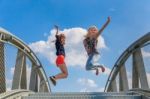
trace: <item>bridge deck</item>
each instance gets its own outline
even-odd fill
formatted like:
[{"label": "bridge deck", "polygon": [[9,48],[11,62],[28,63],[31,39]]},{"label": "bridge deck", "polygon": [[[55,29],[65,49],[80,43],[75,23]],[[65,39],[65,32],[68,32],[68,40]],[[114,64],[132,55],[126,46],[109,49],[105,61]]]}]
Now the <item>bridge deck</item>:
[{"label": "bridge deck", "polygon": [[24,99],[142,99],[142,96],[131,92],[129,93],[120,93],[114,92],[108,93],[100,92],[102,93],[98,92],[71,92],[67,93],[61,92],[63,93],[40,93],[30,94],[29,96],[25,96],[21,98]]}]

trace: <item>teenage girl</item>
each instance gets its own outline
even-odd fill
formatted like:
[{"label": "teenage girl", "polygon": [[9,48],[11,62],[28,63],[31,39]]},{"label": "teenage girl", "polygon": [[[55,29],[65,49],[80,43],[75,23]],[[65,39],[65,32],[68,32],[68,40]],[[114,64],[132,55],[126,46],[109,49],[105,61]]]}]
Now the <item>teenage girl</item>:
[{"label": "teenage girl", "polygon": [[54,76],[51,76],[50,79],[52,81],[53,85],[57,86],[56,85],[56,82],[57,80],[67,78],[68,74],[67,65],[66,67],[65,58],[65,47],[64,49],[65,42],[65,38],[66,38],[64,34],[63,33],[59,34],[58,35],[59,30],[58,26],[55,26],[56,32],[56,36],[55,34],[56,39],[55,43],[56,51],[57,58],[56,59],[56,64],[57,66],[61,71],[62,72]]},{"label": "teenage girl", "polygon": [[96,47],[97,47],[98,38],[109,23],[110,22],[110,18],[109,16],[106,22],[99,31],[96,26],[93,26],[89,27],[88,32],[86,35],[84,40],[83,41],[84,46],[88,55],[88,58],[86,64],[86,70],[96,70],[96,75],[100,74],[99,73],[99,68],[103,69],[102,70],[103,73],[105,70],[104,66],[102,65],[93,65],[93,59],[94,55],[99,54],[99,52],[98,52]]}]

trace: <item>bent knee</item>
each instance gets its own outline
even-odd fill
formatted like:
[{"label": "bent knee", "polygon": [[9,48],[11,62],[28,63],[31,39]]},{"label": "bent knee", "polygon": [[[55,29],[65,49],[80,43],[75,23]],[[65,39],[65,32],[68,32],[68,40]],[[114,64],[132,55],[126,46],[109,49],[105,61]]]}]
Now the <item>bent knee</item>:
[{"label": "bent knee", "polygon": [[65,73],[65,78],[69,77],[68,76],[68,73]]},{"label": "bent knee", "polygon": [[68,76],[68,72],[65,72],[64,75],[65,78],[69,77]]}]

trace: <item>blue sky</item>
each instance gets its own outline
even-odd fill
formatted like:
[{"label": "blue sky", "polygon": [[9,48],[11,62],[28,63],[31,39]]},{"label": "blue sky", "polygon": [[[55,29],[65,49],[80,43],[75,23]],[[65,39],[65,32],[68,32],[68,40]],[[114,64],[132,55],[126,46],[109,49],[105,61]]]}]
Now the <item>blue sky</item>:
[{"label": "blue sky", "polygon": [[[61,28],[61,30],[75,28],[79,28],[86,29],[92,25],[96,25],[99,29],[106,20],[108,16],[111,16],[111,22],[104,32],[103,31],[102,37],[104,38],[107,49],[101,49],[101,57],[100,62],[104,64],[111,69],[116,60],[123,51],[134,41],[143,35],[150,31],[150,6],[149,8],[150,1],[148,0],[140,1],[142,0],[123,0],[125,1],[119,0],[20,0],[0,0],[0,26],[8,30],[20,38],[28,44],[34,43],[40,41],[47,41],[52,32],[49,32],[53,29],[53,25],[58,24]],[[62,80],[59,82],[57,87],[52,87],[52,90],[57,91],[80,91],[85,89],[89,90],[89,86],[84,85],[80,84],[80,78],[88,79],[93,80],[97,87],[92,87],[91,91],[92,90],[97,88],[99,90],[103,88],[106,82],[108,75],[101,74],[103,75],[97,77],[93,74],[84,70],[77,66],[72,67],[68,67],[70,76],[67,80]],[[37,54],[40,59],[46,70],[47,75],[52,75],[60,71],[42,54]],[[97,89],[93,91],[98,91]],[[66,85],[66,88],[63,86]]]}]

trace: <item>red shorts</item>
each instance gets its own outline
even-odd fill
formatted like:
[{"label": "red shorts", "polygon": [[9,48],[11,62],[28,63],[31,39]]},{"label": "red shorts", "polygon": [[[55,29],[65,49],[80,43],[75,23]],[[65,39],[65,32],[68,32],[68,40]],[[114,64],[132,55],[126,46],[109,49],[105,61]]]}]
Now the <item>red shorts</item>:
[{"label": "red shorts", "polygon": [[62,55],[58,55],[56,59],[56,65],[58,66],[64,64],[65,64],[65,57]]}]

